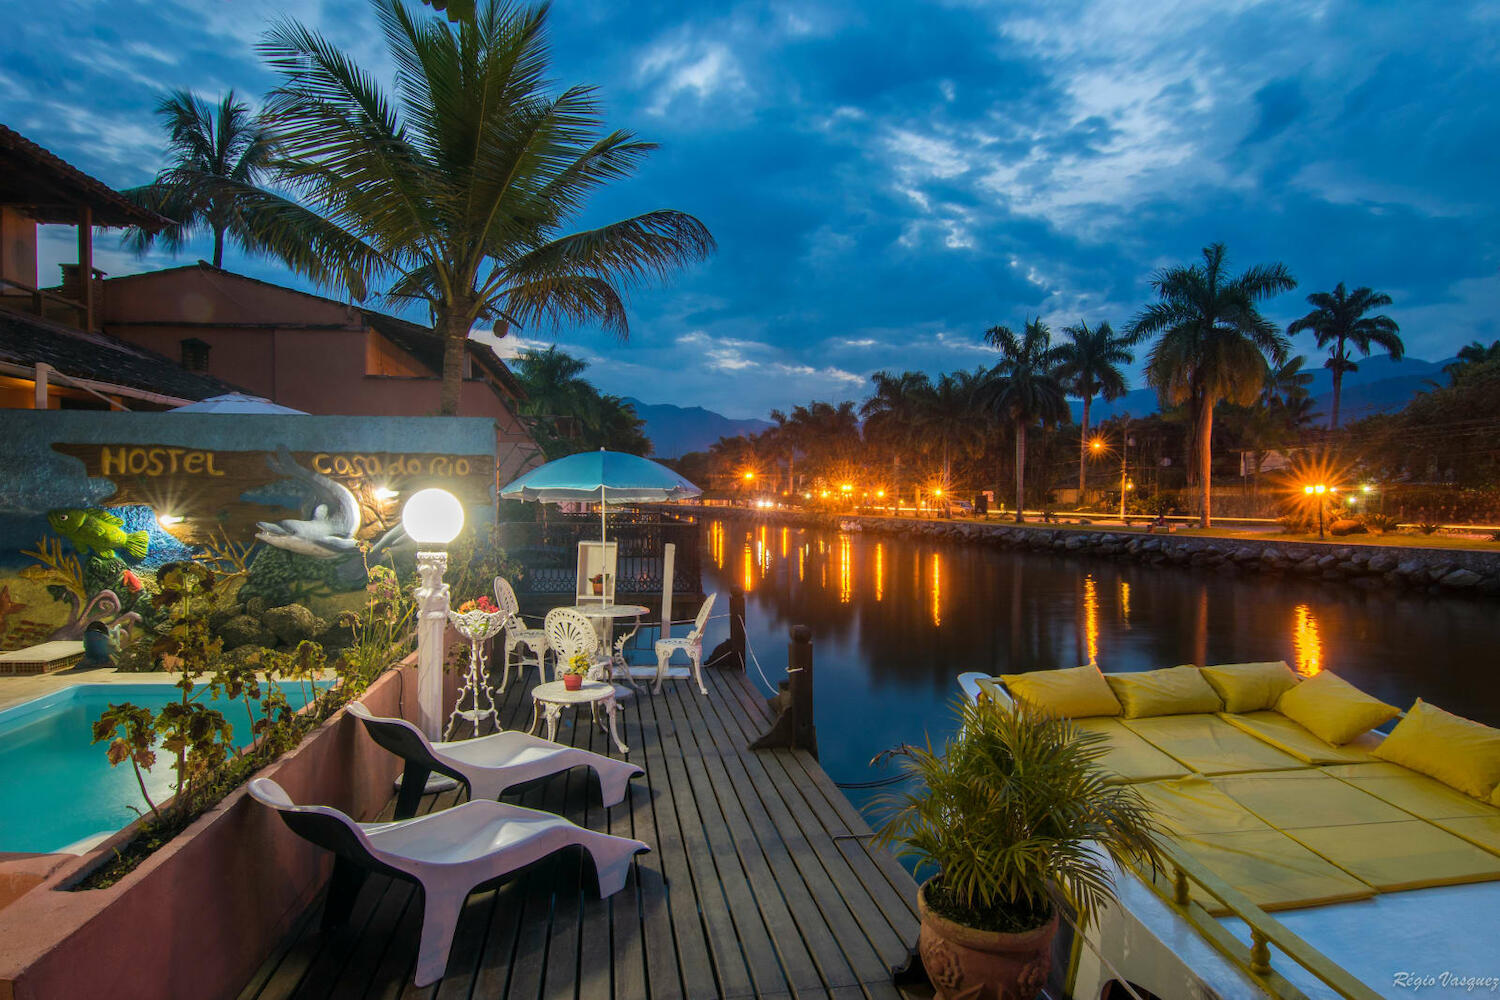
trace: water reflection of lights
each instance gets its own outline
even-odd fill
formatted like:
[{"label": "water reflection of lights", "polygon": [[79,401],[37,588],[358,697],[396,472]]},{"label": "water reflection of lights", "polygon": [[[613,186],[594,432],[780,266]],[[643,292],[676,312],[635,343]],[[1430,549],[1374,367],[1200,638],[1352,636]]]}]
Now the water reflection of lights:
[{"label": "water reflection of lights", "polygon": [[1305,676],[1317,675],[1323,668],[1322,646],[1318,621],[1313,615],[1309,606],[1301,603],[1294,610],[1293,643],[1297,672]]},{"label": "water reflection of lights", "polygon": [[877,543],[875,550],[875,598],[878,602],[883,600],[883,581],[884,571],[883,560],[884,554],[883,543]]},{"label": "water reflection of lights", "polygon": [[1130,623],[1130,605],[1131,589],[1129,583],[1123,580],[1119,580],[1119,602],[1122,624],[1128,627]]},{"label": "water reflection of lights", "polygon": [[789,540],[789,528],[782,526],[780,533],[780,554],[783,559],[787,557]]},{"label": "water reflection of lights", "polygon": [[808,550],[808,546],[804,545],[798,547],[797,556],[797,574],[799,582],[805,580],[805,561]]},{"label": "water reflection of lights", "polygon": [[725,545],[725,534],[722,522],[714,521],[709,524],[709,533],[710,553],[716,567],[722,569],[724,565]]},{"label": "water reflection of lights", "polygon": [[742,555],[743,571],[743,588],[746,593],[753,591],[754,577],[753,569],[754,565],[750,543],[746,541]]},{"label": "water reflection of lights", "polygon": [[848,535],[840,534],[839,539],[839,595],[840,603],[847,604],[852,600],[852,544]]},{"label": "water reflection of lights", "polygon": [[940,627],[942,623],[941,608],[941,555],[934,552],[932,559],[931,606],[933,625]]},{"label": "water reflection of lights", "polygon": [[1099,604],[1096,583],[1091,575],[1086,575],[1083,585],[1083,606],[1085,642],[1089,665],[1097,665],[1099,630]]}]

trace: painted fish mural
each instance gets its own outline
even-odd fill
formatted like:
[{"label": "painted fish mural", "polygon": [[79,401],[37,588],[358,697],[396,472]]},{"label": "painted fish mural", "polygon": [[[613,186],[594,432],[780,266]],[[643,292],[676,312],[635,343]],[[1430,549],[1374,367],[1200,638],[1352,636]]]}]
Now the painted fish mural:
[{"label": "painted fish mural", "polygon": [[116,557],[116,549],[123,548],[132,559],[139,560],[146,556],[149,548],[149,532],[142,530],[128,533],[123,527],[125,522],[119,517],[99,509],[66,508],[48,511],[47,520],[54,531],[73,545],[80,552],[93,552],[106,557]]}]

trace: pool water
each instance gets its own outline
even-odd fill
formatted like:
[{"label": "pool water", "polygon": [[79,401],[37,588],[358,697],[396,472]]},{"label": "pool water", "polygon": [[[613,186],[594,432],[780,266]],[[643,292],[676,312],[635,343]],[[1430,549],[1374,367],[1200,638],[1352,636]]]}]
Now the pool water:
[{"label": "pool water", "polygon": [[[118,830],[136,817],[135,809],[146,810],[134,772],[128,761],[112,768],[106,756],[107,743],[91,743],[91,725],[109,705],[127,702],[155,710],[180,697],[180,690],[168,683],[79,684],[0,712],[0,852],[51,852]],[[146,787],[158,804],[171,793],[172,773],[166,754],[161,754],[152,773],[146,775]],[[230,722],[236,747],[250,743],[249,722],[241,705],[222,702],[216,704]],[[298,709],[307,701],[300,685],[287,685],[287,698]]]}]

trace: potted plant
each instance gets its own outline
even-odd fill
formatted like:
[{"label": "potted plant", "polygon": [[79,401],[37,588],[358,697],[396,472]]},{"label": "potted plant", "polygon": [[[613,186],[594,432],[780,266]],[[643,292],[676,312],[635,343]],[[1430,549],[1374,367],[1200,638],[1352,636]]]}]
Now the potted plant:
[{"label": "potted plant", "polygon": [[882,844],[900,843],[900,854],[919,858],[919,869],[934,870],[919,892],[919,954],[939,998],[990,1000],[1035,997],[1050,973],[1052,944],[1063,903],[1075,912],[1081,930],[1114,898],[1111,864],[1137,860],[1156,862],[1155,825],[1142,798],[1131,786],[1110,784],[1098,761],[1106,751],[1105,738],[1023,705],[964,704],[957,713],[957,731],[940,750],[907,746],[894,751],[917,786],[907,793],[887,796],[884,804],[893,810],[877,838]]},{"label": "potted plant", "polygon": [[590,582],[592,586],[592,593],[597,596],[602,595],[604,591],[605,574],[601,572],[590,578]]},{"label": "potted plant", "polygon": [[581,653],[576,653],[567,661],[562,671],[562,678],[565,688],[571,691],[579,689],[592,665],[587,656]]}]

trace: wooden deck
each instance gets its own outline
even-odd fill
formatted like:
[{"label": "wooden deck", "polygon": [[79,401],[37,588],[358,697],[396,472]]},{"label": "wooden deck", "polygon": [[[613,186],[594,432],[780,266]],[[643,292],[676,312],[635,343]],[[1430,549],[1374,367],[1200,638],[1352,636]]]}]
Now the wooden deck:
[{"label": "wooden deck", "polygon": [[[579,857],[543,861],[494,890],[471,896],[455,937],[446,979],[422,990],[411,985],[421,904],[411,886],[376,875],[363,888],[348,928],[319,933],[321,902],[313,906],[240,994],[243,1000],[295,998],[577,998],[901,997],[889,974],[916,940],[915,883],[890,854],[871,846],[871,829],[810,755],[800,751],[747,751],[746,746],[771,722],[763,698],[744,676],[732,671],[704,670],[710,694],[702,698],[689,682],[670,682],[655,697],[647,693],[621,704],[621,733],[633,761],[647,769],[620,806],[602,809],[592,775],[580,768],[506,799],[564,815],[583,826],[644,840],[654,851],[640,856],[623,892],[601,901],[581,878]],[[614,750],[586,715],[560,729],[558,739],[605,754]],[[530,720],[529,686],[513,683],[501,709],[506,728],[523,728]],[[455,801],[452,793],[424,802],[426,808],[444,808]]]}]

